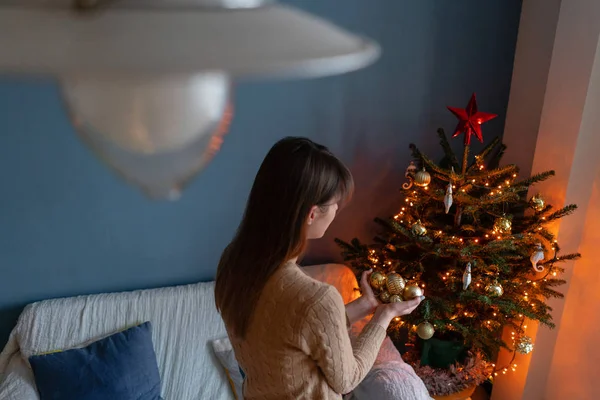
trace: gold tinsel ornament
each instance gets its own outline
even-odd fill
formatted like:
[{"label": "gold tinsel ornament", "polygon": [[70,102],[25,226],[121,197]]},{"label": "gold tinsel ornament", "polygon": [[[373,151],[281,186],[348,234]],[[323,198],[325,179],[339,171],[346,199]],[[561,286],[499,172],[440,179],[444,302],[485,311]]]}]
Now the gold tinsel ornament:
[{"label": "gold tinsel ornament", "polygon": [[486,286],[486,290],[487,294],[491,297],[499,297],[503,295],[503,288],[496,278],[494,282]]},{"label": "gold tinsel ornament", "polygon": [[530,207],[536,211],[536,212],[540,212],[544,210],[545,206],[545,201],[541,195],[539,194],[535,194],[530,200]]},{"label": "gold tinsel ornament", "polygon": [[423,291],[419,286],[415,284],[410,284],[412,285],[407,285],[404,289],[403,296],[404,300],[410,300],[423,295]]},{"label": "gold tinsel ornament", "polygon": [[378,271],[373,271],[375,272],[372,272],[369,278],[370,283],[371,287],[372,287],[377,290],[380,290],[385,286],[386,282],[386,276],[382,273]]},{"label": "gold tinsel ornament", "polygon": [[427,229],[423,226],[420,220],[416,220],[418,221],[416,223],[412,225],[411,229],[412,233],[416,236],[423,236],[427,233]]},{"label": "gold tinsel ornament", "polygon": [[405,287],[406,283],[403,277],[397,273],[394,272],[387,275],[386,283],[387,287],[387,291],[392,295],[401,295]]},{"label": "gold tinsel ornament", "polygon": [[414,184],[418,186],[423,187],[428,186],[431,181],[431,175],[423,168],[422,170],[417,172],[414,177]]},{"label": "gold tinsel ornament", "polygon": [[424,321],[417,326],[417,334],[421,339],[426,340],[427,340],[434,336],[435,330],[432,324],[427,321]]},{"label": "gold tinsel ornament", "polygon": [[493,226],[494,231],[500,234],[510,234],[512,229],[512,221],[504,216],[503,217],[497,218],[494,223],[494,228]]},{"label": "gold tinsel ornament", "polygon": [[390,295],[389,302],[392,303],[401,302],[403,301],[401,296],[397,295],[392,295],[391,297]]},{"label": "gold tinsel ornament", "polygon": [[384,303],[389,303],[390,301],[391,296],[389,292],[387,291],[382,291],[379,295],[380,300]]},{"label": "gold tinsel ornament", "polygon": [[531,337],[523,335],[518,338],[515,342],[515,351],[518,353],[526,355],[533,351],[534,345],[532,340]]}]

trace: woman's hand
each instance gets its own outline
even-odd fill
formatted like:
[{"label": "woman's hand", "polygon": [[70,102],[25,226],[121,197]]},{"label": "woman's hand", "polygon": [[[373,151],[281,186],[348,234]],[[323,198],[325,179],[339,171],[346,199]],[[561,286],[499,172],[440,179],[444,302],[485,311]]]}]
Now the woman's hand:
[{"label": "woman's hand", "polygon": [[369,281],[370,281],[370,277],[373,271],[372,270],[368,270],[363,272],[360,282],[360,287],[362,292],[362,296],[361,298],[371,306],[373,310],[379,305],[377,298],[374,293]]},{"label": "woman's hand", "polygon": [[363,272],[361,277],[360,284],[362,296],[346,305],[346,313],[351,324],[364,318],[372,314],[378,306],[379,303],[369,283],[369,279],[372,272],[371,270]]},{"label": "woman's hand", "polygon": [[424,298],[424,296],[421,296],[414,299],[395,303],[380,304],[376,310],[372,322],[377,323],[385,329],[387,329],[391,321],[396,317],[410,314],[411,312],[415,310]]},{"label": "woman's hand", "polygon": [[414,299],[400,302],[389,303],[385,304],[382,304],[378,307],[386,309],[383,311],[393,314],[394,317],[399,316],[407,315],[416,309],[421,302],[424,298],[424,296],[420,296]]}]

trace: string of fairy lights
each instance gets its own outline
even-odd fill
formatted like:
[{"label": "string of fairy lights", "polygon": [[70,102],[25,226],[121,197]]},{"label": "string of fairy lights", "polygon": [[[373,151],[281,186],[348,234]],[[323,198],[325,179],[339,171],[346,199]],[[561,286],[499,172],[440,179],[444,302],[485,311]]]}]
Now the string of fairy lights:
[{"label": "string of fairy lights", "polygon": [[[483,246],[495,240],[515,240],[509,225],[507,229],[503,229],[494,224],[494,228],[489,232],[474,236],[468,236],[462,237],[456,234],[446,234],[441,230],[433,230],[433,236],[438,240],[455,244],[459,246]],[[488,194],[483,196],[483,201],[498,202],[513,188],[512,184],[517,177],[517,173],[512,173],[512,178],[503,178],[503,184],[492,184],[490,175],[479,179],[470,179],[465,181],[466,184],[458,187],[459,201],[464,199],[461,194],[467,195],[470,190],[490,190]],[[512,349],[512,358],[504,367],[498,367],[494,363],[489,378],[511,371],[515,372],[518,366],[514,361],[518,353],[527,354],[533,350],[533,343],[530,337],[526,336],[527,328],[523,314],[519,314],[520,324],[517,331],[511,331]],[[397,222],[409,230],[414,228],[416,224],[421,224],[421,220],[414,216],[415,212],[415,204],[419,204],[420,194],[417,190],[411,190],[409,196],[405,197],[405,204],[393,218]],[[537,304],[531,298],[527,284],[537,290],[538,282],[547,280],[548,275],[558,276],[553,264],[559,260],[557,240],[553,239],[551,246],[555,256],[542,264],[547,268],[545,275],[538,279],[526,279],[522,294],[522,300],[535,310]],[[539,222],[520,234],[527,234],[531,241],[543,241],[536,234],[544,229],[542,225],[546,222],[546,216],[539,216]],[[448,271],[444,271],[440,276],[442,282],[455,284],[463,279]],[[441,200],[430,189],[428,181],[425,185],[419,185],[423,195],[430,200]],[[488,319],[482,322],[482,326],[487,329],[497,329],[503,324],[494,320]],[[379,266],[380,260],[375,250],[371,250],[368,258],[375,269]],[[481,277],[472,283],[477,288],[486,289],[486,280]],[[467,310],[461,311],[464,317],[475,317],[475,312]],[[505,218],[504,211],[501,215],[485,210],[487,214],[497,218]],[[545,206],[540,196],[541,207],[532,206],[538,212],[543,211]],[[449,184],[453,190],[457,189],[457,182],[451,180]],[[383,265],[391,267],[393,263],[388,260],[383,260]],[[412,277],[412,282],[418,282],[421,277],[416,275]],[[478,165],[479,172],[485,170],[485,165]],[[497,317],[499,311],[495,309],[492,316]],[[459,315],[452,315],[449,320],[457,319]],[[452,324],[446,324],[447,329],[453,329]],[[423,226],[423,236],[427,231],[427,227]],[[400,319],[396,319],[400,326],[404,324]],[[425,284],[421,283],[420,287],[425,288]],[[407,177],[413,176],[407,172]],[[413,325],[414,330],[418,325]],[[506,320],[510,317],[505,315]]]}]

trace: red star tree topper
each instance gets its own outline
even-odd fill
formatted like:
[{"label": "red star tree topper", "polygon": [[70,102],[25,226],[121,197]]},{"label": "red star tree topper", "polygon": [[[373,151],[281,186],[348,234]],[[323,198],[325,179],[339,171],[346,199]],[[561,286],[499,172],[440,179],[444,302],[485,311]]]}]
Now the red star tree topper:
[{"label": "red star tree topper", "polygon": [[476,97],[475,93],[473,93],[467,106],[466,109],[464,109],[453,107],[446,107],[460,120],[454,132],[453,137],[457,136],[464,132],[465,134],[465,145],[470,145],[471,135],[475,134],[479,141],[483,143],[483,138],[481,128],[481,124],[482,124],[498,116],[497,114],[482,112],[478,111]]}]

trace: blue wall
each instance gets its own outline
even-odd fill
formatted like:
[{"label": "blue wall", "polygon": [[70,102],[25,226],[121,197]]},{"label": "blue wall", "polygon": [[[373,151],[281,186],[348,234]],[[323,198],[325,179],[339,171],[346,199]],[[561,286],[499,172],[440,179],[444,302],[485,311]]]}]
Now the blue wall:
[{"label": "blue wall", "polygon": [[[457,122],[444,106],[465,106],[472,91],[477,91],[481,110],[499,113],[501,117],[484,125],[484,136],[488,138],[501,134],[508,96],[521,1],[513,0],[406,1],[394,0],[297,0],[289,2],[380,41],[385,53],[380,61],[370,68],[343,76],[308,81],[238,84],[236,96],[236,118],[219,155],[192,184],[179,202],[152,202],[116,178],[86,150],[73,134],[53,82],[0,80],[0,182],[3,186],[0,201],[0,347],[4,342],[24,304],[44,298],[168,285],[213,279],[220,252],[231,237],[239,221],[254,174],[267,150],[277,139],[289,135],[308,136],[327,145],[350,165],[357,181],[357,193],[352,203],[339,217],[324,240],[314,243],[307,258],[314,262],[338,258],[338,250],[332,243],[333,237],[350,238],[357,235],[367,240],[373,233],[372,217],[389,215],[395,208],[403,173],[409,159],[408,144],[414,142],[434,156],[439,154],[435,129],[441,125],[451,131]],[[453,143],[460,149],[459,138]]]}]

